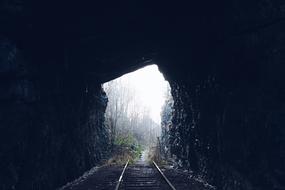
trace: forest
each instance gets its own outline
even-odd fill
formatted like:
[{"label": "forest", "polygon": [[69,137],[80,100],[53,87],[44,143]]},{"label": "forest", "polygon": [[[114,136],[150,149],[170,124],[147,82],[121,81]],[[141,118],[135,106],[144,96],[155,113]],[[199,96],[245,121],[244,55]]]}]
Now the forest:
[{"label": "forest", "polygon": [[[105,114],[105,125],[110,132],[110,140],[111,150],[117,154],[125,154],[126,150],[133,153],[127,153],[127,158],[136,159],[140,154],[143,149],[147,149],[151,147],[156,146],[161,135],[161,119],[159,118],[155,118],[153,111],[153,105],[146,103],[148,96],[138,89],[142,82],[145,83],[147,80],[137,83],[133,81],[131,77],[121,77],[106,83],[103,86],[108,98],[108,103]],[[162,104],[158,105],[159,116],[164,113],[161,113],[162,107],[165,107],[165,99],[170,96],[170,88],[167,82],[164,81],[163,89]],[[150,92],[146,87],[143,91],[148,91],[151,97],[155,92]],[[151,86],[151,84],[146,84],[147,86]],[[116,158],[117,161],[121,159]]]}]

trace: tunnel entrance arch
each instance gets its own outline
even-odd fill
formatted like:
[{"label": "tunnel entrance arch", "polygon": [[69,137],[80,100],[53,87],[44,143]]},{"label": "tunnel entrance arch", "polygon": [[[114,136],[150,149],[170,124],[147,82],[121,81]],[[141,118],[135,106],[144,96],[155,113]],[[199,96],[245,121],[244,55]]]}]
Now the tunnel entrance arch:
[{"label": "tunnel entrance arch", "polygon": [[162,132],[165,132],[167,126],[165,122],[171,122],[171,106],[167,102],[172,101],[170,85],[159,71],[157,65],[150,65],[126,74],[118,78],[103,84],[103,88],[108,96],[108,103],[105,116],[105,125],[111,131],[110,138],[111,149],[114,150],[114,147],[118,147],[127,141],[133,141],[128,143],[138,144],[145,149],[159,145],[160,146],[165,146],[161,142],[162,136],[165,137]]}]

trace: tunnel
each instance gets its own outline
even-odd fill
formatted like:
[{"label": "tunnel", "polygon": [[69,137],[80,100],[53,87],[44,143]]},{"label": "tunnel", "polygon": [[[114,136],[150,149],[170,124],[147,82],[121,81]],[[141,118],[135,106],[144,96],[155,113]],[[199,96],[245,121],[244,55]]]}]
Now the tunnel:
[{"label": "tunnel", "polygon": [[0,190],[53,190],[75,179],[91,168],[99,164],[106,156],[109,149],[108,141],[109,135],[104,125],[104,115],[108,100],[101,84],[140,68],[155,63],[170,85],[173,104],[172,126],[169,132],[169,147],[182,167],[190,170],[218,189],[247,190],[251,189],[278,190],[285,189],[285,90],[284,86],[285,78],[285,5],[283,1],[263,0],[247,1],[243,0],[170,2],[166,1],[117,1],[87,2],[58,1],[7,0],[0,3],[0,168]]}]

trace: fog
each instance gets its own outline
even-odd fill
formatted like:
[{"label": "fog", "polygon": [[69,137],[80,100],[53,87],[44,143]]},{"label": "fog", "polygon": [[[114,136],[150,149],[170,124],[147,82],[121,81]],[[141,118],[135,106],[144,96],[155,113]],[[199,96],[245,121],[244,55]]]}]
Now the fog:
[{"label": "fog", "polygon": [[169,95],[170,91],[169,83],[165,80],[163,76],[159,71],[157,65],[151,65],[138,70],[111,81],[104,84],[103,87],[108,97],[108,105],[106,111],[106,126],[110,128],[112,136],[112,143],[115,143],[116,139],[131,136],[138,144],[147,145],[155,142],[160,135],[161,131],[160,123],[161,121],[161,110],[167,96]]}]

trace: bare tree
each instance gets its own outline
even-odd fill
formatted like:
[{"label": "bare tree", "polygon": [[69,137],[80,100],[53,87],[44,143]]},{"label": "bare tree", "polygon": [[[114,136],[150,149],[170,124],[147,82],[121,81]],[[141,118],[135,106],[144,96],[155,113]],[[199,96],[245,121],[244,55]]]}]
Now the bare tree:
[{"label": "bare tree", "polygon": [[114,144],[115,137],[121,136],[132,135],[140,143],[145,145],[151,142],[156,140],[156,138],[159,134],[160,127],[151,119],[150,112],[149,108],[141,104],[141,100],[140,100],[138,95],[128,83],[128,79],[123,81],[119,77],[119,79],[114,80],[107,83],[103,86],[107,94],[109,102],[106,111],[106,120],[109,127],[111,131],[111,143]]}]

